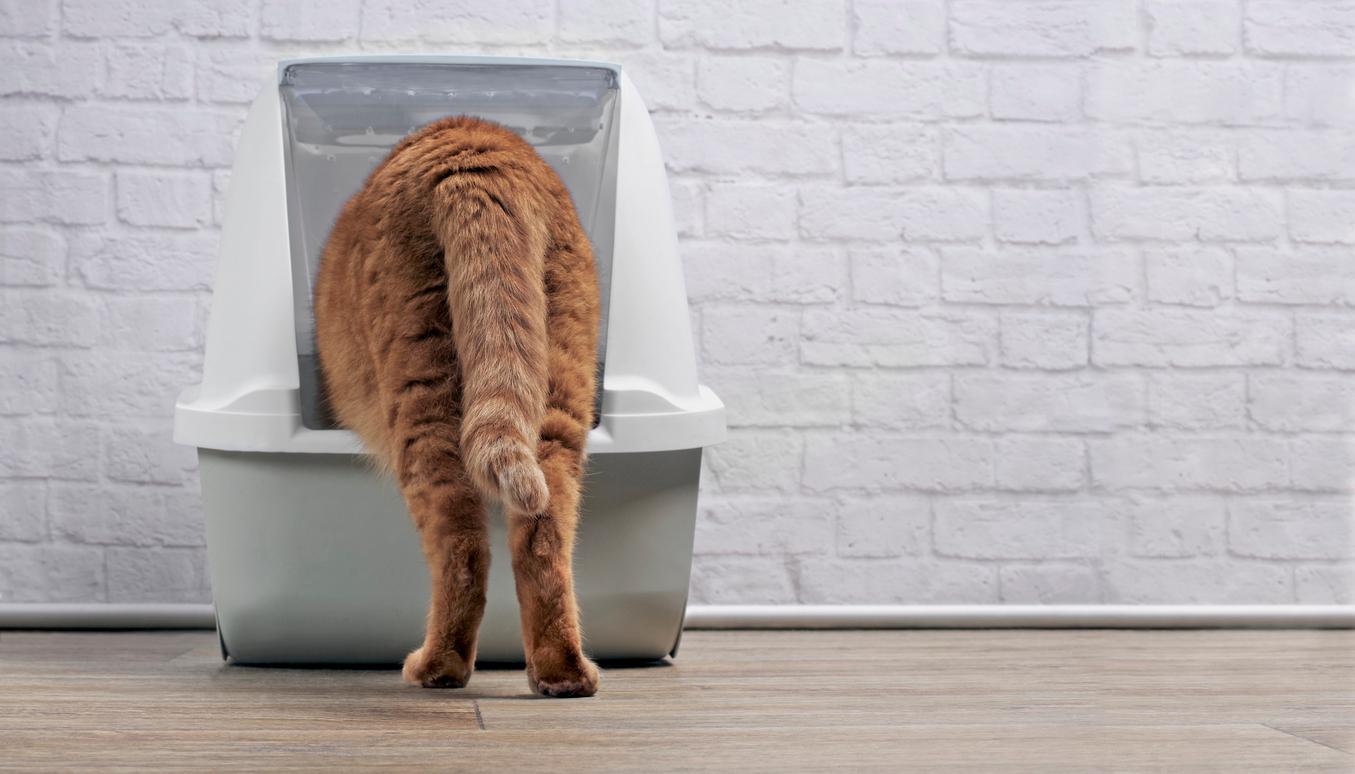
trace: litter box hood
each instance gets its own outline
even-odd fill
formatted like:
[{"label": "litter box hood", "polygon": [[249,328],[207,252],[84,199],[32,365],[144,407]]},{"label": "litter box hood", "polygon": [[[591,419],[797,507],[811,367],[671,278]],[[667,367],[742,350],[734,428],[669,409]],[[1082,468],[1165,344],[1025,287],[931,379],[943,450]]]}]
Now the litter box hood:
[{"label": "litter box hood", "polygon": [[604,307],[600,422],[589,435],[589,453],[645,452],[700,448],[725,438],[724,404],[699,382],[665,171],[652,123],[639,94],[618,66],[596,62],[483,57],[361,56],[291,60],[280,63],[277,83],[267,87],[251,107],[239,140],[225,211],[202,381],[182,392],[176,404],[175,440],[186,445],[225,451],[360,453],[356,436],[317,420],[309,287],[328,228],[341,205],[402,134],[444,115],[470,114],[501,122],[521,132],[562,175],[597,252]]}]

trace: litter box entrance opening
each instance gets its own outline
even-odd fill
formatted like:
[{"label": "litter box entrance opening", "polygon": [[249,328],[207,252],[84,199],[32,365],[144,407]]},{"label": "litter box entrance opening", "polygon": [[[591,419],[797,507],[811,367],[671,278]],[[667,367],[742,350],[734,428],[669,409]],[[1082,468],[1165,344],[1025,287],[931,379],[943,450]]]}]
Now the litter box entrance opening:
[{"label": "litter box entrance opening", "polygon": [[361,186],[370,172],[402,137],[429,122],[451,115],[472,115],[503,124],[526,138],[564,180],[595,253],[602,300],[597,401],[599,410],[606,343],[615,205],[617,75],[606,67],[546,64],[389,62],[294,63],[285,69],[280,87],[284,119],[287,186],[302,421],[310,429],[329,429],[336,426],[321,393],[314,338],[313,285],[325,241],[342,206]]}]

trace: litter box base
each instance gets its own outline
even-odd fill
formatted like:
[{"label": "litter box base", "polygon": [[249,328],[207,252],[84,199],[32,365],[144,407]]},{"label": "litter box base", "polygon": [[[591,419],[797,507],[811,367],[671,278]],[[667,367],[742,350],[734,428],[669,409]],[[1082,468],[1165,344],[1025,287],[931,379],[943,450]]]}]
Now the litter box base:
[{"label": "litter box base", "polygon": [[[416,531],[393,484],[374,473],[360,455],[242,452],[199,449],[210,573],[223,652],[233,662],[245,664],[397,664],[421,642],[430,584]],[[657,660],[675,651],[684,618],[690,573],[701,449],[591,455],[573,568],[588,653],[595,659]],[[482,662],[523,662],[519,618],[502,514],[494,508],[489,517],[493,555],[487,605],[480,632],[478,656]]]}]

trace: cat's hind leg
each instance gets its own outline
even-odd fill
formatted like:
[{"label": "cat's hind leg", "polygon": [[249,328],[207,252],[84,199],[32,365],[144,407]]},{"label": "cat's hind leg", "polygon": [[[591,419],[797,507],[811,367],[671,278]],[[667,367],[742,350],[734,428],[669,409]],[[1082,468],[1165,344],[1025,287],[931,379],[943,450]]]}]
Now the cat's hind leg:
[{"label": "cat's hind leg", "polygon": [[400,468],[401,488],[420,537],[432,583],[432,591],[424,643],[404,661],[403,674],[405,681],[428,688],[460,688],[469,681],[474,665],[478,632],[484,611],[490,559],[490,548],[484,504],[465,474],[454,448],[455,430],[446,426],[425,425],[424,433],[408,437]]},{"label": "cat's hind leg", "polygon": [[572,574],[572,555],[578,515],[583,459],[581,451],[567,448],[556,441],[542,440],[539,461],[550,491],[548,508],[540,514],[508,513],[509,538],[523,633],[529,686],[540,695],[561,698],[591,696],[596,692],[600,679],[597,667],[584,655]]}]

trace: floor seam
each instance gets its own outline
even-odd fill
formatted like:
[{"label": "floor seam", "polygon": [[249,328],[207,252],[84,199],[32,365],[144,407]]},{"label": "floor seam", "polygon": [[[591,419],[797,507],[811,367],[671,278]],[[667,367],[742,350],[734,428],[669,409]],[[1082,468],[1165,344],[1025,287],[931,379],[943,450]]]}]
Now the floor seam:
[{"label": "floor seam", "polygon": [[1355,753],[1345,750],[1306,736],[1283,729],[1267,723],[1261,723],[1260,725],[1301,740],[1315,744],[1337,752],[1350,757],[1355,757]]}]

